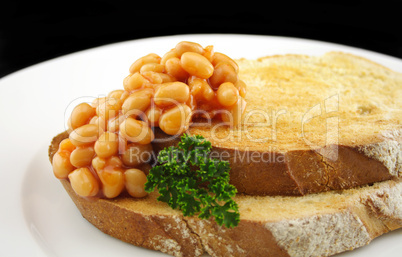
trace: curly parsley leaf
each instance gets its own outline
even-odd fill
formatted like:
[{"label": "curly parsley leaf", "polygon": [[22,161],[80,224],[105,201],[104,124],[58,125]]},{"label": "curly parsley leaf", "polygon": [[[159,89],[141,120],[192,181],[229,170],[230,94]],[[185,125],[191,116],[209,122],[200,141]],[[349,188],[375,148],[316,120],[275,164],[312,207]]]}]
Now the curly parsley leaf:
[{"label": "curly parsley leaf", "polygon": [[157,200],[167,203],[171,208],[181,210],[185,216],[192,216],[196,214],[202,219],[209,219],[212,215],[219,225],[223,225],[229,228],[237,226],[240,220],[240,216],[237,204],[232,198],[236,195],[237,191],[234,186],[229,184],[229,173],[230,167],[228,162],[215,159],[209,157],[212,148],[211,143],[199,135],[191,136],[184,134],[176,147],[171,146],[160,151],[157,160],[159,164],[151,169],[145,188],[148,193],[158,189],[160,195]]}]

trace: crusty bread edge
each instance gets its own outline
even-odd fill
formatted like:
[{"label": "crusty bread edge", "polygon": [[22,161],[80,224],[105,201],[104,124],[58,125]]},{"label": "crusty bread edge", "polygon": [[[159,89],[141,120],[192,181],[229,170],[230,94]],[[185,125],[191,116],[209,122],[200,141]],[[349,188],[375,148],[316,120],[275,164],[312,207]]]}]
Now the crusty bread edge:
[{"label": "crusty bread edge", "polygon": [[[294,150],[286,152],[267,152],[269,156],[276,156],[278,161],[269,161],[253,162],[251,158],[244,158],[244,161],[235,161],[237,159],[241,160],[242,156],[252,156],[253,151],[247,153],[239,150],[226,148],[215,145],[212,140],[213,150],[219,156],[225,156],[229,153],[229,157],[224,159],[230,162],[232,168],[231,173],[231,183],[236,186],[238,192],[253,195],[292,195],[296,196],[329,191],[347,189],[387,180],[397,177],[402,177],[402,130],[395,129],[383,132],[377,136],[377,140],[371,144],[354,146],[330,145],[319,149],[303,150]],[[168,146],[178,144],[179,138],[166,141],[166,134],[156,127],[154,131],[156,139],[164,139],[153,144],[153,150],[157,152]],[[314,170],[315,173],[305,177],[305,170]],[[338,154],[334,161],[331,157],[332,153]]]},{"label": "crusty bread edge", "polygon": [[371,144],[358,147],[358,150],[364,154],[368,157],[376,160],[383,164],[388,170],[391,175],[397,177],[402,177],[402,129],[396,129],[394,130],[390,130],[382,133],[381,137],[383,138],[383,141],[376,143]]},{"label": "crusty bread edge", "polygon": [[[208,220],[200,220],[195,217],[184,217],[178,213],[174,215],[161,215],[157,213],[144,215],[140,210],[135,211],[125,209],[114,201],[101,199],[92,201],[82,198],[75,194],[67,180],[61,180],[63,185],[83,216],[91,223],[105,233],[134,245],[160,251],[175,256],[200,256],[205,252],[213,256],[327,256],[353,249],[366,245],[376,237],[395,229],[402,228],[402,179],[394,179],[384,182],[380,182],[368,187],[353,190],[359,192],[351,195],[351,204],[344,208],[325,214],[319,214],[301,218],[275,221],[259,221],[242,219],[239,226],[233,229],[225,229]],[[58,143],[67,136],[65,132],[54,138],[49,149],[49,155],[50,161],[57,148]]]}]

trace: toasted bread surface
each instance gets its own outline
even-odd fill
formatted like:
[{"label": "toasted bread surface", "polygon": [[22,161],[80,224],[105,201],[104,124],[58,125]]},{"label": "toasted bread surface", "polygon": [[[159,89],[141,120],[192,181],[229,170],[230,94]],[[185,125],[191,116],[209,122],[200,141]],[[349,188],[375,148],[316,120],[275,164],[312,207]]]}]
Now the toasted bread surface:
[{"label": "toasted bread surface", "polygon": [[[231,130],[224,126],[219,126],[212,130],[207,126],[199,126],[193,125],[190,131],[211,138],[216,145],[223,148],[236,148],[240,150],[248,150],[265,151],[269,149],[275,149],[279,152],[286,152],[296,150],[308,150],[325,146],[332,143],[346,146],[357,147],[383,141],[382,133],[388,131],[401,130],[402,106],[402,74],[389,69],[364,58],[349,54],[338,52],[331,52],[321,56],[287,55],[266,57],[255,60],[242,59],[237,61],[240,68],[239,76],[247,85],[247,107],[243,126],[236,130]],[[339,135],[327,134],[333,131],[325,125],[337,125]],[[337,124],[330,118],[337,118]]]},{"label": "toasted bread surface", "polygon": [[[196,120],[186,133],[199,134],[211,141],[218,158],[229,160],[231,164],[231,183],[236,186],[239,192],[254,195],[302,195],[332,190],[346,189],[402,176],[402,78],[402,74],[391,70],[364,58],[340,52],[333,52],[320,56],[288,55],[266,57],[255,60],[242,59],[237,61],[240,68],[239,76],[248,85],[246,98],[247,104],[243,126],[232,129],[218,121]],[[178,142],[178,138],[168,136],[157,129],[153,148],[158,150]]]}]

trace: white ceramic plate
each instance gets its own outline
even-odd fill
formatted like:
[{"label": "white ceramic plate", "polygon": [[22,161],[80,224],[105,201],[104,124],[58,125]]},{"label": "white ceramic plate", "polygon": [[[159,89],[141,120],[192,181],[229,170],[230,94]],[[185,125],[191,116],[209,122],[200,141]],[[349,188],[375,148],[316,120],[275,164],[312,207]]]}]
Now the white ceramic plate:
[{"label": "white ceramic plate", "polygon": [[[102,257],[117,254],[121,257],[128,256],[164,256],[164,254],[136,247],[120,241],[104,234],[84,220],[60,184],[53,176],[47,155],[47,148],[53,136],[64,130],[65,112],[69,113],[70,108],[87,97],[94,97],[105,94],[113,89],[122,88],[123,78],[127,75],[130,64],[139,57],[152,52],[162,55],[183,40],[195,41],[205,46],[212,44],[216,50],[235,58],[245,57],[250,59],[274,54],[297,53],[313,55],[320,55],[328,51],[345,51],[366,57],[397,71],[402,72],[402,60],[369,51],[328,43],[293,38],[241,35],[182,35],[144,39],[113,44],[75,53],[38,64],[22,70],[0,79],[0,209],[0,256],[91,256]],[[345,257],[399,256],[402,251],[402,230],[400,229],[374,240],[370,245],[357,250],[339,255]]]}]

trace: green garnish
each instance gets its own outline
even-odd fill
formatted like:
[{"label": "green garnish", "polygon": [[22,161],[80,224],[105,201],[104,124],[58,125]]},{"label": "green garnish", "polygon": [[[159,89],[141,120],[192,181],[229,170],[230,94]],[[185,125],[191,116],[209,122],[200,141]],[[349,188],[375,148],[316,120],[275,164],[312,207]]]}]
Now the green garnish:
[{"label": "green garnish", "polygon": [[151,169],[145,186],[145,190],[150,193],[157,188],[160,195],[157,199],[168,204],[171,208],[181,210],[184,216],[192,216],[199,212],[198,217],[202,219],[209,219],[212,215],[219,225],[223,225],[229,228],[237,226],[240,220],[240,216],[237,203],[231,198],[236,195],[237,191],[235,187],[229,183],[229,162],[211,158],[209,156],[211,149],[211,143],[199,135],[191,136],[184,134],[179,142],[177,147],[172,146],[164,149],[160,152],[157,159],[158,164]]}]

